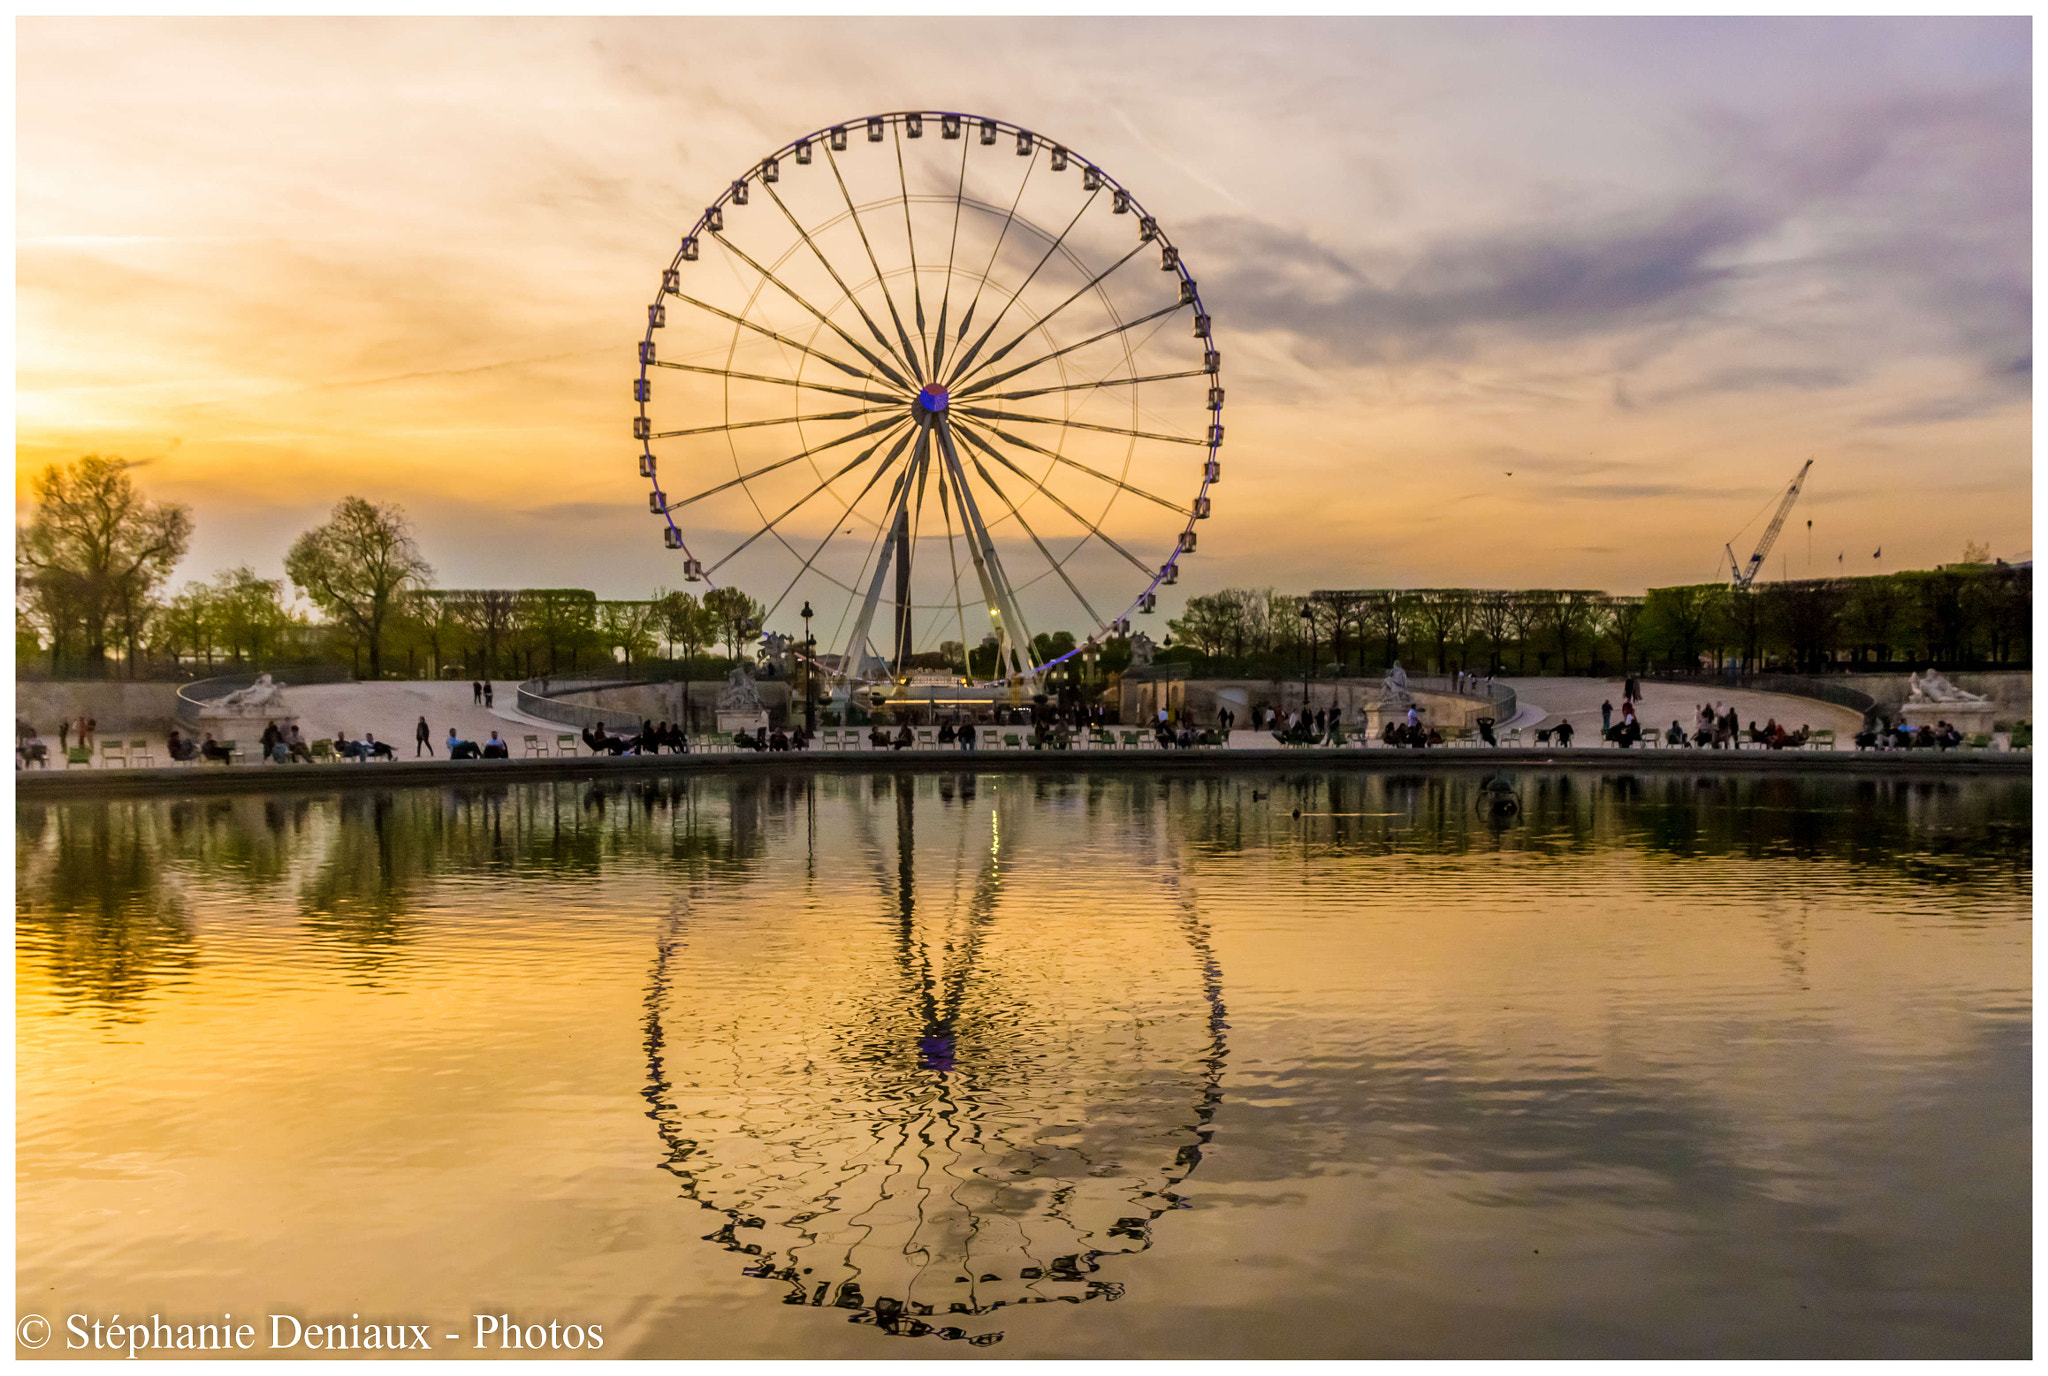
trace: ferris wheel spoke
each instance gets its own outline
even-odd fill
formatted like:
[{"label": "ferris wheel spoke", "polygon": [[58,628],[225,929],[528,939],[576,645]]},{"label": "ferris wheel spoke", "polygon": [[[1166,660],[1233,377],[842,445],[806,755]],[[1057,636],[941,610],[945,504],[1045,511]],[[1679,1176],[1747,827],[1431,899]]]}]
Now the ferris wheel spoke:
[{"label": "ferris wheel spoke", "polygon": [[[664,509],[671,512],[681,509],[701,500],[829,450],[887,429],[901,421],[899,417],[881,421],[819,445],[809,447],[797,453],[738,476],[733,479],[680,500],[667,502]],[[856,465],[868,456],[864,455],[855,461]]]},{"label": "ferris wheel spoke", "polygon": [[858,211],[851,198],[831,147],[827,144],[824,151],[861,242],[876,276],[876,282],[882,293],[910,369],[922,385],[924,378],[915,349],[911,345],[893,296],[888,287]]},{"label": "ferris wheel spoke", "polygon": [[1100,195],[1099,191],[1089,196],[1066,227],[1062,230],[1024,280],[1005,302],[996,317],[980,335],[975,343],[955,365],[955,375],[961,374],[971,366],[975,358],[1006,317],[1008,311],[1023,294],[1045,264],[1056,253],[1085,213]]},{"label": "ferris wheel spoke", "polygon": [[985,422],[976,422],[995,436],[1018,447],[1043,456],[1084,473],[1116,488],[1159,505],[1185,518],[1189,511],[1175,503],[1054,450],[1039,445],[1020,436],[1010,434],[999,427]]},{"label": "ferris wheel spoke", "polygon": [[715,306],[681,293],[671,293],[679,300],[771,339],[778,343],[820,360],[851,376],[879,384],[885,383],[886,379],[875,376],[821,351]]},{"label": "ferris wheel spoke", "polygon": [[704,572],[708,575],[714,572],[761,538],[773,532],[780,523],[829,488],[830,484],[867,461],[888,441],[886,436],[822,481]]},{"label": "ferris wheel spoke", "polygon": [[[1008,230],[1014,222],[1017,208],[1039,161],[1034,151],[990,254],[987,262],[977,280],[975,293],[961,319],[955,341],[956,345],[963,342],[969,329],[983,289],[1006,240]],[[964,159],[961,195],[964,199]]]},{"label": "ferris wheel spoke", "polygon": [[914,309],[914,319],[927,361],[930,354],[930,343],[926,330],[926,322],[921,293],[921,282],[918,270],[910,208],[910,196],[902,149],[902,125],[893,126],[906,231],[906,242],[910,259]]},{"label": "ferris wheel spoke", "polygon": [[[883,477],[889,472],[916,434],[913,428],[907,431],[897,440],[894,448],[846,507],[842,517],[851,513]],[[809,571],[841,529],[839,521],[835,520],[830,529],[817,545],[762,619],[764,623],[780,606],[797,584]]]},{"label": "ferris wheel spoke", "polygon": [[915,391],[917,387],[862,345],[809,301],[732,243],[722,234],[715,234],[714,238],[784,294],[801,306],[892,382],[908,391]]},{"label": "ferris wheel spoke", "polygon": [[874,392],[788,377],[775,377],[707,366],[660,360],[655,360],[652,366],[732,379],[817,390],[861,400],[901,404],[901,397],[895,394]]},{"label": "ferris wheel spoke", "polygon": [[650,438],[656,440],[686,437],[779,425],[821,422],[859,418],[885,411],[901,414],[903,408],[901,402],[891,398],[892,404],[888,406],[873,406],[845,411],[737,422],[681,430],[653,433]]},{"label": "ferris wheel spoke", "polygon": [[1036,483],[1005,455],[970,428],[963,426],[960,431],[962,438],[1029,483],[1033,483],[1034,489],[1058,506],[1084,528],[1128,561],[1138,570],[1149,577],[1153,570],[1103,531],[1094,523],[1087,520],[1048,489]]},{"label": "ferris wheel spoke", "polygon": [[1024,413],[1009,413],[977,407],[961,406],[956,409],[969,416],[989,422],[1005,421],[1042,424],[1127,437],[1180,444],[1201,448],[1207,448],[1207,441],[1058,418],[1037,416]]},{"label": "ferris wheel spoke", "polygon": [[898,354],[898,346],[890,342],[807,230],[796,218],[769,184],[764,184],[764,189],[793,228],[859,315],[878,344],[894,359],[908,369],[911,365]]},{"label": "ferris wheel spoke", "polygon": [[1065,346],[1001,373],[969,385],[956,385],[948,389],[956,399],[965,399],[977,396],[987,389],[1021,375],[1071,353],[1174,313],[1182,308],[1179,302],[1118,325],[1070,345]]},{"label": "ferris wheel spoke", "polygon": [[1208,375],[1201,368],[1143,376],[1127,376],[1115,378],[1106,378],[1093,382],[1067,384],[1010,392],[978,394],[974,399],[982,402],[1029,399],[1054,394],[1093,390],[1109,387],[1170,381]]},{"label": "ferris wheel spoke", "polygon": [[[1142,240],[1137,246],[1059,304],[1038,318],[1015,338],[984,360],[981,366],[986,368],[998,363],[1033,333],[1074,302],[1095,288],[1112,274],[1132,260],[1147,245]],[[972,356],[956,369],[952,386],[970,380],[973,375],[966,366],[973,361]]]},{"label": "ferris wheel spoke", "polygon": [[948,308],[950,303],[950,291],[958,243],[958,232],[964,204],[965,172],[970,142],[963,137],[961,141],[961,162],[956,184],[955,213],[949,244],[945,283],[939,315],[931,345],[933,374],[937,376],[943,365]]},{"label": "ferris wheel spoke", "polygon": [[[976,470],[990,489],[997,495],[1049,564],[1073,594],[1096,626],[1104,625],[1104,620],[1097,614],[1064,568],[1062,561],[1055,557],[1016,505],[1006,494],[977,456],[969,454]],[[964,429],[961,434],[971,446],[989,453],[1035,488],[1030,478],[990,447]],[[1050,493],[1044,493],[1076,520],[1083,519]],[[1082,524],[1092,532],[1096,529],[1083,520]]]}]

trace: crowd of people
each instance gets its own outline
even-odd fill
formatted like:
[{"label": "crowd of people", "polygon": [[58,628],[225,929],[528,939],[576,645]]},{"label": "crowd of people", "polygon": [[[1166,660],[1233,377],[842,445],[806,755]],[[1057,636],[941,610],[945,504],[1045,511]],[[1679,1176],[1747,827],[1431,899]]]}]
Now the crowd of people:
[{"label": "crowd of people", "polygon": [[[680,725],[672,726],[665,720],[658,724],[643,718],[638,732],[629,736],[609,733],[602,720],[584,729],[580,737],[592,752],[614,756],[629,755],[650,755],[662,753],[688,753],[690,747],[687,734]],[[755,748],[751,739],[741,748]],[[765,739],[760,748],[768,748]]]},{"label": "crowd of people", "polygon": [[1916,728],[1905,722],[1895,724],[1881,717],[1854,736],[1858,750],[1919,749],[1945,750],[1962,747],[1965,740],[1963,733],[1944,719],[1930,726],[1924,723]]}]

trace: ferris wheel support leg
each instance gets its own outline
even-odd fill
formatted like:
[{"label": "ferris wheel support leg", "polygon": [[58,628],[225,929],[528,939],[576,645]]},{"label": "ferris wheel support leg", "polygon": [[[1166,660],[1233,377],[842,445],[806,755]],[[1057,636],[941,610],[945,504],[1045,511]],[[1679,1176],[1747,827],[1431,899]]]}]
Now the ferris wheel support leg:
[{"label": "ferris wheel support leg", "polygon": [[891,502],[892,509],[887,518],[889,531],[880,550],[843,663],[845,671],[853,681],[860,678],[872,623],[891,564],[892,557],[908,558],[908,550],[899,552],[896,548],[911,494],[917,488],[916,477],[929,460],[931,442],[929,426],[921,425],[912,462],[899,479],[899,486]]},{"label": "ferris wheel support leg", "polygon": [[[960,506],[971,555],[996,626],[999,662],[1014,688],[1019,682],[1034,695],[1039,687],[1036,674],[1021,672],[1030,666],[1032,638],[971,493],[946,419],[940,418],[936,427],[947,471]],[[1023,652],[1020,658],[1016,650],[1020,643]]]}]

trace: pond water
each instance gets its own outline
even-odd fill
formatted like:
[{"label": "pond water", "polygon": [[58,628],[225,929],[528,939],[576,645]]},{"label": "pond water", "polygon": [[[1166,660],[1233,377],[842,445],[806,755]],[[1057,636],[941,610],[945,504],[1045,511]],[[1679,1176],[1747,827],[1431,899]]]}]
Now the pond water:
[{"label": "pond water", "polygon": [[894,775],[644,781],[24,805],[17,807],[17,1298],[67,1340],[67,1318],[252,1323],[266,1357],[272,1322],[420,1324],[440,1357],[502,1350],[504,1327],[600,1328],[608,1356],[2026,1356],[2030,1349],[2030,781],[1521,773],[1498,812],[1477,774],[1219,773],[1206,777]]}]

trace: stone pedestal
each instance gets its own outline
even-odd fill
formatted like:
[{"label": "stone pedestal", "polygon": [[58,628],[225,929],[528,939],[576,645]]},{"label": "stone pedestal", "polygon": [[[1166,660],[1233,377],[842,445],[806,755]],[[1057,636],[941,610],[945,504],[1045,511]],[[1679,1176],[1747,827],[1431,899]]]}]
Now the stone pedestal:
[{"label": "stone pedestal", "polygon": [[720,710],[715,713],[716,729],[719,734],[728,736],[742,729],[750,733],[769,726],[769,713],[765,710],[749,712]]},{"label": "stone pedestal", "polygon": [[1965,736],[1991,733],[1997,710],[1996,703],[1986,702],[1907,702],[1900,710],[1900,720],[1916,730],[1923,725],[1934,726],[1944,720]]}]

